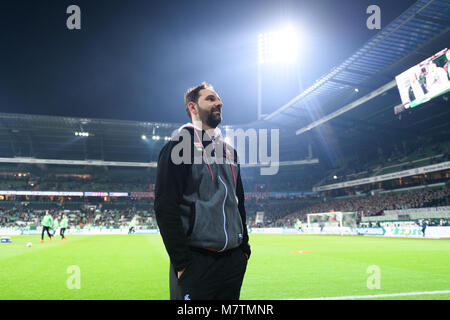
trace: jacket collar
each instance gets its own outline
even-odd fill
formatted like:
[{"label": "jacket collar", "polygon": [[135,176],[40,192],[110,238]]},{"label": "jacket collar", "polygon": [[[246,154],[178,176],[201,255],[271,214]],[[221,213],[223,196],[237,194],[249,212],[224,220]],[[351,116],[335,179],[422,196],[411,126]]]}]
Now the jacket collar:
[{"label": "jacket collar", "polygon": [[190,127],[192,127],[198,130],[207,133],[211,140],[215,140],[223,135],[222,134],[220,127],[216,127],[214,130],[214,138],[213,138],[210,136],[209,135],[208,132],[203,129],[202,129],[190,122],[187,123],[181,126],[178,130],[179,133],[183,128]]}]

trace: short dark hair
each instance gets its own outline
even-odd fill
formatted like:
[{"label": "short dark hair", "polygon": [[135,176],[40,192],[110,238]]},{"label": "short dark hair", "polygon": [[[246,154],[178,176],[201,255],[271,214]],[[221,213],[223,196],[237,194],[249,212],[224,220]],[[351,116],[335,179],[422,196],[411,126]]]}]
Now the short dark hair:
[{"label": "short dark hair", "polygon": [[207,89],[214,90],[213,86],[205,82],[202,82],[202,84],[189,88],[186,92],[184,96],[184,100],[185,104],[186,112],[191,119],[192,119],[188,106],[189,102],[199,103],[198,102],[198,101],[200,94],[199,92],[204,89]]}]

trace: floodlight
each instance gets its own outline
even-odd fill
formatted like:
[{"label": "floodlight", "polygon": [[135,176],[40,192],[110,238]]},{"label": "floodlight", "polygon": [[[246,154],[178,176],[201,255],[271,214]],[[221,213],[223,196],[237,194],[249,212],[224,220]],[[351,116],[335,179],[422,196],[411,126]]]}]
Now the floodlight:
[{"label": "floodlight", "polygon": [[293,26],[288,26],[277,31],[265,33],[260,33],[258,36],[258,60],[259,64],[276,63],[282,62],[286,63],[293,62],[297,59],[298,53],[298,35],[296,30]]}]

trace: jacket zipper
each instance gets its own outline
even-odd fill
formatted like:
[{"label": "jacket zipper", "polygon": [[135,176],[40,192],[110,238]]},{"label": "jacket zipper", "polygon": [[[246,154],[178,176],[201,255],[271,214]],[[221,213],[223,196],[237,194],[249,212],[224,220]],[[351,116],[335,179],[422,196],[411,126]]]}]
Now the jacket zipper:
[{"label": "jacket zipper", "polygon": [[[240,214],[239,207],[238,208],[239,216],[240,226],[241,224],[242,239],[243,240],[244,233],[244,229],[241,215]],[[237,204],[239,205],[238,202],[237,200]]]},{"label": "jacket zipper", "polygon": [[226,229],[226,222],[225,205],[228,193],[228,191],[226,185],[223,181],[221,177],[219,175],[218,177],[219,179],[224,186],[225,188],[225,196],[223,202],[223,212],[224,224],[225,242],[225,246],[220,250],[218,251],[220,252],[225,250],[228,244],[228,235]]}]

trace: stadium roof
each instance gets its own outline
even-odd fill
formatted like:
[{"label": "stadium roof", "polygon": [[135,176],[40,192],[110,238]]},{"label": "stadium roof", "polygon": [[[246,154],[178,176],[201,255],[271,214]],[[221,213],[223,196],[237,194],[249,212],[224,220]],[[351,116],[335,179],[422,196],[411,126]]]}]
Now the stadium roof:
[{"label": "stadium roof", "polygon": [[[174,129],[179,128],[179,124],[96,119],[20,114],[10,114],[0,113],[0,154],[2,158],[29,157],[43,159],[98,160],[113,161],[148,162],[155,161],[160,149],[165,142],[164,137],[171,136]],[[88,137],[74,134],[81,132],[89,133]],[[146,135],[147,139],[142,139],[142,135]],[[158,136],[158,140],[151,139]]]},{"label": "stadium roof", "polygon": [[[450,32],[450,0],[419,0],[391,23],[382,29],[358,51],[288,103],[269,115],[263,120],[247,124],[241,128],[280,128],[280,161],[302,160],[308,152],[308,143],[316,144],[317,140],[295,136],[296,131],[358,99],[384,85],[391,83],[396,75],[440,50],[449,46]],[[164,137],[168,136],[182,124],[80,118],[23,114],[10,114],[0,113],[0,158],[31,157],[42,159],[94,160],[133,162],[156,162],[159,151],[165,142]],[[448,127],[448,113],[445,102],[440,100],[430,101],[438,107],[427,113],[426,109],[415,110],[409,122],[395,123],[393,107],[401,102],[398,90],[389,90],[356,108],[318,127],[323,140],[330,144],[339,137],[339,144],[346,143],[353,147],[355,142],[369,144],[371,139],[384,139],[384,135],[411,135],[418,134],[416,128]],[[76,136],[74,132],[89,132],[89,137]],[[160,140],[152,140],[153,136],[159,136]],[[283,139],[290,135],[295,139]],[[147,136],[146,140],[142,139],[142,135]]]},{"label": "stadium roof", "polygon": [[[402,14],[387,26],[382,28],[379,32],[355,53],[341,64],[319,79],[315,83],[275,111],[265,117],[258,125],[276,125],[290,128],[294,131],[306,126],[337,110],[347,104],[384,85],[390,84],[390,89],[395,87],[392,82],[395,76],[417,63],[425,59],[444,48],[449,46],[448,39],[450,39],[450,0],[419,0]],[[400,102],[399,92],[395,92],[394,101]]]}]

